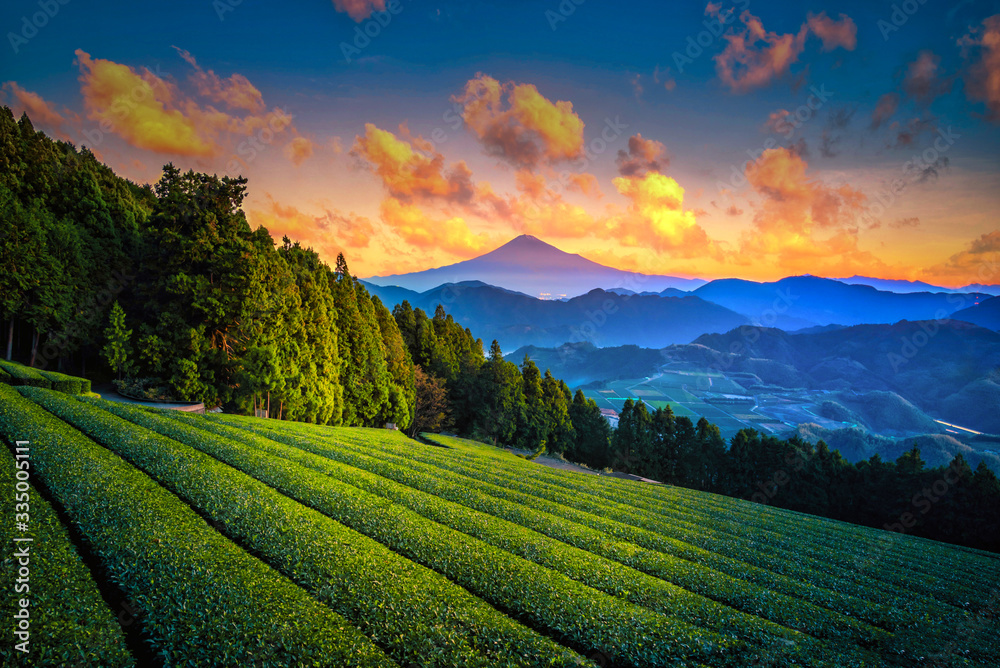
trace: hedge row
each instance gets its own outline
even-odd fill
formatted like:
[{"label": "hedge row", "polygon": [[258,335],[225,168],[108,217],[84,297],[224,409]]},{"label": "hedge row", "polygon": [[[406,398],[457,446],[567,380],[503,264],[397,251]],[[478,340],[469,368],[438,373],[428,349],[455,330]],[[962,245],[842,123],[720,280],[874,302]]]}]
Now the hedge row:
[{"label": "hedge row", "polygon": [[[127,648],[121,627],[101,596],[95,583],[54,510],[31,483],[31,459],[16,461],[7,449],[0,446],[0,512],[2,516],[0,535],[5,547],[3,567],[5,586],[0,601],[0,615],[4,620],[3,644],[0,648],[0,665],[83,667],[87,666],[128,667],[137,665]],[[15,644],[24,640],[13,635],[20,599],[28,599],[28,654],[15,650]],[[23,557],[17,554],[27,545],[28,577],[22,582],[16,582]],[[29,531],[15,533],[13,524],[17,512],[25,512]],[[3,433],[19,441],[22,436],[5,428]],[[0,415],[12,409],[0,398]],[[14,538],[26,538],[32,541],[14,542]],[[7,424],[10,419],[0,416],[0,422]]]},{"label": "hedge row", "polygon": [[51,388],[51,381],[40,374],[36,369],[22,365],[17,363],[4,360],[0,360],[0,369],[3,369],[11,378],[11,385]]},{"label": "hedge row", "polygon": [[[661,490],[647,496],[651,500],[661,501],[690,512],[695,521],[711,521],[718,517],[729,517],[737,526],[743,522],[765,527],[777,533],[792,534],[806,521],[810,526],[807,545],[822,555],[831,540],[856,546],[858,550],[848,554],[825,552],[827,558],[836,557],[840,563],[857,567],[856,552],[877,552],[879,559],[871,561],[865,559],[859,560],[870,567],[862,570],[877,577],[886,569],[903,578],[910,572],[936,583],[936,589],[930,593],[939,598],[956,590],[970,591],[966,586],[970,579],[982,574],[984,567],[1000,579],[1000,563],[990,553],[913,536],[904,535],[790,511],[786,511],[713,494],[700,496],[698,492],[674,487],[670,499],[661,499]],[[912,558],[918,552],[920,559]]]},{"label": "hedge row", "polygon": [[[6,437],[31,440],[34,471],[84,535],[110,577],[127,595],[153,651],[168,665],[329,666],[388,666],[394,664],[356,629],[287,580],[216,532],[195,512],[140,471],[5,386],[0,386],[0,429]],[[77,402],[66,395],[35,388],[20,388],[21,393],[48,404]]]},{"label": "hedge row", "polygon": [[43,370],[0,359],[0,382],[12,385],[42,387],[76,395],[91,393],[91,380],[52,371]]},{"label": "hedge row", "polygon": [[58,391],[73,395],[87,394],[91,392],[91,380],[52,371],[39,370],[40,375],[48,379],[52,384],[52,389]]},{"label": "hedge row", "polygon": [[530,503],[534,507],[570,520],[587,524],[604,532],[643,547],[679,557],[757,584],[771,590],[823,606],[890,630],[910,620],[909,614],[902,618],[892,613],[893,608],[880,602],[867,600],[863,596],[875,598],[880,594],[845,581],[830,580],[824,573],[790,563],[783,566],[784,573],[777,573],[760,564],[755,548],[748,548],[737,557],[718,553],[686,542],[662,532],[636,525],[643,514],[636,509],[631,516],[616,512],[615,504],[609,502],[607,511],[584,502],[576,496],[555,494],[548,491],[531,476],[507,474],[498,466],[488,471],[457,461],[446,453],[431,452],[432,448],[424,448],[410,455],[482,483],[482,489],[489,494],[521,503]]},{"label": "hedge row", "polygon": [[[710,523],[715,530],[725,526],[733,535],[744,535],[748,524],[772,537],[793,535],[792,543],[797,548],[809,550],[819,558],[856,568],[855,558],[848,553],[828,550],[830,539],[877,551],[904,585],[909,582],[905,575],[908,570],[928,576],[941,583],[939,589],[964,588],[970,576],[980,575],[985,567],[1000,578],[1000,563],[989,553],[914,537],[895,534],[847,523],[748,502],[738,499],[667,485],[647,485],[619,479],[576,475],[571,472],[528,464],[488,445],[449,436],[424,434],[428,440],[452,449],[453,454],[474,461],[497,458],[505,466],[519,466],[519,471],[530,471],[532,475],[576,491],[583,491],[598,498],[627,498],[655,511],[682,516],[695,523]],[[810,532],[802,532],[803,521],[809,523]],[[915,549],[921,558],[913,559]]]},{"label": "hedge row", "polygon": [[[667,535],[720,554],[743,560],[752,554],[754,565],[794,577],[804,569],[817,573],[810,579],[820,586],[837,590],[844,579],[878,595],[878,602],[896,606],[910,606],[915,593],[960,605],[964,604],[976,594],[963,579],[943,577],[941,572],[930,574],[912,566],[912,562],[866,574],[857,567],[857,556],[854,550],[831,549],[837,545],[856,546],[854,542],[827,536],[821,547],[800,536],[803,523],[822,524],[824,520],[803,514],[798,517],[797,534],[775,531],[759,516],[749,524],[756,530],[749,536],[747,518],[737,522],[724,513],[693,518],[678,501],[656,503],[653,496],[638,493],[627,494],[596,481],[572,479],[554,474],[547,467],[536,467],[531,471],[532,482],[545,488],[542,497],[561,503],[572,497],[576,502],[573,507]],[[513,481],[523,479],[523,465],[508,458],[510,465],[498,468],[492,461],[486,469],[484,457],[461,456],[461,462],[483,472],[500,474]],[[580,496],[579,491],[591,491],[592,495]],[[928,601],[930,608],[939,607]]]},{"label": "hedge row", "polygon": [[[415,662],[423,666],[567,666],[592,665],[574,653],[501,614],[444,577],[413,562],[203,452],[156,433],[117,415],[139,420],[155,417],[143,409],[121,404],[35,391],[33,398],[87,434],[139,466],[173,492],[207,515],[220,531],[235,538],[353,622],[401,663]],[[172,421],[156,418],[173,426]]]},{"label": "hedge row", "polygon": [[[725,651],[736,646],[732,640],[587,587],[567,577],[423,517],[403,507],[301,465],[171,419],[127,406],[106,404],[105,409],[207,453],[255,477],[283,493],[367,535],[403,555],[429,567],[477,595],[540,630],[585,652],[599,652],[619,666],[668,666],[701,660],[714,665],[729,665]],[[274,443],[273,450],[292,450],[289,446]]]},{"label": "hedge row", "polygon": [[354,456],[352,466],[297,448],[284,446],[277,441],[197,416],[174,412],[166,416],[220,436],[296,462],[364,490],[388,499],[433,520],[563,574],[594,588],[645,607],[721,633],[736,635],[752,644],[741,658],[749,663],[759,663],[765,657],[775,665],[787,665],[787,660],[802,665],[816,665],[823,655],[848,653],[840,650],[835,651],[809,636],[731,608],[614,561],[566,544],[519,525],[470,508],[396,481],[401,478],[411,483],[412,469],[358,455]]},{"label": "hedge row", "polygon": [[[490,485],[459,476],[441,468],[424,464],[408,456],[397,457],[371,449],[369,453],[400,465],[394,469],[383,467],[371,469],[376,473],[471,508],[502,518],[550,537],[676,584],[686,589],[744,612],[817,637],[852,641],[871,646],[884,642],[890,636],[886,632],[825,608],[783,595],[692,562],[640,546],[604,533],[585,523],[569,521],[557,515],[539,510],[533,498],[522,494],[506,500],[500,494],[490,493]],[[362,446],[346,446],[340,441],[334,448],[318,443],[328,431],[297,424],[228,416],[209,416],[209,420],[223,422],[363,469],[366,463],[355,449]]]},{"label": "hedge row", "polygon": [[[499,486],[523,491],[541,499],[661,536],[670,542],[669,547],[674,553],[718,569],[722,559],[745,563],[831,591],[843,592],[866,601],[903,610],[917,608],[938,615],[947,614],[946,605],[930,596],[937,588],[912,574],[895,575],[887,572],[878,579],[859,574],[856,570],[838,567],[828,562],[811,558],[802,550],[798,550],[781,536],[782,544],[776,546],[774,537],[761,532],[747,532],[746,527],[741,535],[718,533],[712,524],[695,524],[607,498],[601,500],[548,483],[537,475],[526,477],[512,467],[507,468],[452,458],[447,459],[456,471]],[[852,546],[830,544],[829,551],[843,550]],[[911,584],[910,590],[901,586],[901,582]],[[952,590],[947,593],[953,597],[957,593]],[[850,612],[857,617],[858,609]]]},{"label": "hedge row", "polygon": [[[915,594],[908,597],[897,598],[896,606],[880,606],[881,611],[886,612],[892,621],[895,634],[886,650],[904,649],[911,654],[922,652],[935,653],[941,646],[956,646],[955,637],[963,638],[960,643],[966,656],[982,658],[988,665],[1000,647],[1000,642],[970,641],[967,630],[975,624],[976,606],[961,610]],[[968,555],[965,551],[956,550],[953,558],[979,562],[982,568],[979,575],[969,577],[969,587],[978,589],[980,593],[967,599],[981,607],[989,608],[989,583],[996,581],[989,573],[996,563],[996,558],[983,559],[978,555]],[[412,462],[420,453],[437,458],[437,467],[448,466],[442,459],[451,459],[456,453],[436,448],[422,448],[415,445],[405,449],[405,457]],[[830,549],[856,553],[863,558],[868,554],[865,545],[844,541],[830,542]],[[802,521],[795,529],[795,536],[807,534],[814,523],[826,523],[823,519],[802,515]],[[909,560],[921,560],[920,543],[911,546]],[[596,484],[606,480],[577,475],[582,484]],[[631,487],[641,490],[659,489],[655,486],[626,483]],[[533,479],[535,471],[530,469],[521,473],[523,478]],[[691,501],[696,502],[703,495],[690,491]],[[866,593],[864,589],[853,588],[845,593]],[[489,467],[491,471],[502,468],[499,462]],[[748,523],[748,533],[753,533],[753,526]],[[524,488],[511,483],[510,488]],[[795,556],[790,554],[789,559],[794,560]],[[874,582],[873,587],[878,588],[879,584]],[[329,434],[331,430],[321,430]],[[808,575],[803,580],[809,582]]]},{"label": "hedge row", "polygon": [[[882,611],[896,621],[894,634],[889,638],[884,636],[881,651],[884,656],[908,656],[937,655],[942,647],[950,647],[973,660],[979,660],[984,665],[993,665],[1000,646],[1000,639],[982,638],[973,639],[968,630],[979,625],[976,609],[960,610],[946,606],[939,606],[943,609],[931,615],[914,602],[920,597],[914,597],[900,608],[882,607]],[[345,451],[344,442],[351,442],[353,451],[377,455],[386,450],[395,450],[402,455],[397,460],[405,469],[420,466],[415,457],[418,453],[428,452],[445,457],[454,456],[454,452],[439,448],[422,446],[410,440],[378,430],[342,429],[291,424],[272,421],[247,419],[229,416],[217,418],[287,433],[294,444],[316,439],[319,434],[328,442],[337,444],[336,451]],[[988,571],[970,579],[981,592],[976,600],[984,610],[989,608],[990,589],[995,579],[990,577]],[[426,466],[431,477],[441,477],[446,474],[440,464]],[[458,476],[459,485],[464,488],[477,484],[475,480]],[[566,473],[587,482],[605,482],[592,477]],[[810,523],[805,523],[796,530],[795,536],[809,532]],[[917,548],[910,553],[910,559],[920,559],[920,553]],[[490,502],[497,503],[493,497],[481,509],[490,513]],[[625,483],[640,489],[654,488],[654,486]],[[803,516],[804,521],[825,522],[821,519]],[[534,470],[529,468],[522,473],[529,478]],[[849,544],[841,546],[847,550],[854,549]],[[494,457],[483,457],[482,461],[490,461]],[[691,492],[696,501],[700,493]],[[829,591],[818,589],[817,594]]]}]

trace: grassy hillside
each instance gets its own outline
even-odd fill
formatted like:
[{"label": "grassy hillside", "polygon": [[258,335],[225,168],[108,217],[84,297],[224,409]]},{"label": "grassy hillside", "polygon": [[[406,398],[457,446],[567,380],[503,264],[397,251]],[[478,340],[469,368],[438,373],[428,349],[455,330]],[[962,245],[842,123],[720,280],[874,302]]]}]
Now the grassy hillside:
[{"label": "grassy hillside", "polygon": [[[125,641],[109,629],[103,635],[121,656],[144,644],[162,664],[288,666],[751,666],[996,665],[1000,634],[993,614],[1000,599],[1000,559],[995,555],[845,524],[694,491],[548,469],[471,441],[435,436],[431,446],[385,430],[323,427],[256,418],[159,412],[36,388],[0,386],[0,433],[7,442],[31,441],[32,508],[51,525],[54,514],[42,514],[40,494],[45,493],[70,533],[44,528],[64,544],[66,564],[78,563],[77,551],[90,569],[64,584],[68,594],[101,609],[93,589],[117,588],[139,613],[124,629]],[[79,635],[35,626],[34,642],[51,645],[44,657],[79,656],[88,649]],[[4,642],[0,663],[12,663],[12,642]],[[108,610],[87,617],[107,620]],[[56,624],[41,616],[36,625]]]}]

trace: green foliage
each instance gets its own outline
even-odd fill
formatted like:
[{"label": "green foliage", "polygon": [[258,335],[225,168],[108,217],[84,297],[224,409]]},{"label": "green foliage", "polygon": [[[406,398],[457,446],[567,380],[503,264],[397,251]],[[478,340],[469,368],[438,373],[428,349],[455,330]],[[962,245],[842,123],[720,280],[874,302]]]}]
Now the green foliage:
[{"label": "green foliage", "polygon": [[[400,504],[431,519],[561,573],[594,588],[695,625],[767,646],[767,655],[798,653],[780,639],[787,639],[804,648],[817,643],[807,637],[751,615],[744,614],[612,560],[566,544],[523,526],[524,518],[534,511],[486,495],[472,481],[452,482],[441,470],[405,457],[410,446],[404,443],[392,446],[388,439],[375,439],[359,435],[345,441],[343,432],[331,433],[220,416],[205,420],[180,415],[176,418],[234,440],[258,443],[265,449],[274,446],[248,437],[246,431],[304,450],[285,449],[278,454]],[[752,648],[744,647],[739,651],[749,664]],[[238,426],[242,432],[222,424]]]},{"label": "green foliage", "polygon": [[132,330],[126,328],[125,321],[125,312],[116,300],[109,315],[109,326],[103,331],[106,342],[102,352],[108,364],[120,379],[130,369],[129,358],[131,351],[130,338],[132,334]]},{"label": "green foliage", "polygon": [[[146,471],[166,487],[212,518],[219,530],[243,543],[387,648],[400,663],[418,661],[424,666],[493,665],[500,660],[523,666],[537,665],[574,666],[581,663],[576,655],[505,617],[445,578],[410,562],[389,548],[362,535],[379,527],[422,537],[420,542],[432,553],[444,549],[427,529],[414,526],[412,521],[399,524],[383,501],[374,507],[359,490],[335,484],[327,477],[263,455],[241,442],[224,439],[135,407],[109,402],[66,402],[52,396],[37,397],[45,406]],[[306,504],[335,504],[342,510],[332,519],[293,501],[290,497],[310,500]],[[469,569],[477,563],[461,555],[469,553],[451,553]],[[362,532],[348,529],[335,518]],[[280,620],[295,618],[287,613]]]},{"label": "green foliage", "polygon": [[69,143],[55,142],[33,128],[25,115],[16,123],[8,107],[0,108],[0,259],[0,315],[14,323],[14,329],[31,330],[31,349],[21,351],[34,364],[39,357],[46,362],[78,355],[94,356],[111,300],[131,279],[143,224],[149,216],[153,192],[117,177],[88,150],[78,151]]},{"label": "green foliage", "polygon": [[90,381],[77,377],[51,371],[40,370],[38,373],[51,382],[51,389],[70,394],[83,394],[90,391]]},{"label": "green foliage", "polygon": [[[44,441],[34,474],[52,490],[108,572],[143,609],[141,629],[170,663],[218,663],[221,654],[260,665],[394,665],[348,624],[353,624],[401,664],[491,666],[592,665],[582,654],[607,665],[816,666],[919,665],[945,647],[964,666],[991,666],[999,649],[995,634],[966,632],[988,623],[1000,567],[986,554],[668,485],[653,485],[551,469],[463,439],[431,435],[439,446],[422,445],[388,430],[336,428],[228,415],[200,416],[72,397],[34,388],[21,389],[52,413],[42,412],[0,385],[0,435]],[[808,454],[815,474],[836,477],[842,466],[830,449],[743,433],[741,444],[769,462],[791,450]],[[349,660],[336,649],[311,662],[307,655],[324,642],[318,633],[297,627],[309,640],[287,635],[286,620],[324,624],[311,610],[331,612],[316,600],[342,614],[332,646],[354,637]],[[682,434],[702,451],[716,451],[721,439],[707,421],[694,425],[653,413],[649,421],[652,440]],[[974,471],[957,458],[953,494],[959,503],[990,502],[1000,483],[985,466]],[[276,585],[247,566],[254,563],[277,582],[288,582],[247,555],[248,550],[297,584],[295,597],[273,604]],[[200,630],[200,618],[226,625],[227,634]],[[872,475],[888,475],[897,465],[872,460]],[[594,417],[582,396],[569,410]],[[674,470],[689,470],[679,441]],[[270,654],[263,647],[281,636],[286,643]],[[115,452],[152,477],[139,472],[109,452]]]},{"label": "green foliage", "polygon": [[50,379],[44,376],[36,369],[13,362],[9,362],[4,360],[0,360],[0,369],[2,369],[10,376],[12,385],[39,387],[47,388],[51,389],[52,383]]},{"label": "green foliage", "polygon": [[[225,431],[222,437],[186,425],[205,422],[179,419],[180,423],[165,418],[143,417],[133,409],[127,415],[154,430],[205,452],[244,471],[281,492],[374,539],[401,554],[436,571],[447,574],[451,580],[500,609],[510,610],[536,627],[576,645],[596,649],[623,665],[642,666],[672,665],[681,658],[702,658],[727,649],[732,644],[715,634],[588,589],[577,582],[424,517],[397,504],[388,505],[376,495],[330,477],[328,467],[322,472],[291,461],[303,459],[300,449],[233,430]],[[320,459],[312,454],[305,459],[321,465]],[[117,406],[108,409],[123,413]]]},{"label": "green foliage", "polygon": [[[281,666],[317,665],[332,666],[391,666],[384,655],[341,617],[320,604],[287,579],[280,576],[209,526],[197,513],[142,472],[8,388],[0,386],[0,432],[7,438],[25,439],[43,446],[31,448],[36,473],[92,547],[106,572],[130,598],[153,651],[170,664],[209,665],[224,660],[240,665]],[[23,387],[24,394],[66,418],[92,436],[142,452],[146,441],[121,438],[121,425],[128,424],[65,395]],[[173,466],[177,480],[196,480],[203,475],[198,467],[182,469]]]},{"label": "green foliage", "polygon": [[[9,573],[10,591],[0,601],[0,609],[5,619],[11,620],[15,612],[15,602],[22,598],[30,600],[30,654],[24,655],[14,650],[15,641],[8,633],[0,650],[0,662],[5,665],[60,666],[70,665],[135,666],[135,661],[127,650],[121,628],[102,598],[95,583],[54,510],[33,485],[25,481],[26,491],[15,490],[15,467],[33,474],[29,459],[16,461],[5,448],[0,448],[0,487],[6,491],[0,502],[0,510],[8,520],[0,531],[9,556],[26,544],[29,549],[30,578],[23,589],[15,590],[13,564]],[[27,503],[30,531],[19,537],[31,537],[32,543],[14,543],[12,520],[15,515],[15,503]],[[0,397],[0,425],[9,423],[7,400],[15,397],[7,388]]]}]

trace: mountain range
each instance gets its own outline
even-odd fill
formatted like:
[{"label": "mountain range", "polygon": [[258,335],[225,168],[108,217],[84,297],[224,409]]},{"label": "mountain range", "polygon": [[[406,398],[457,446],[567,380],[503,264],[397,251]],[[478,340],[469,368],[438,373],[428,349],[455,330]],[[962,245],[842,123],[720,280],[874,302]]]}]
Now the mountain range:
[{"label": "mountain range", "polygon": [[[521,235],[494,250],[476,258],[445,266],[412,273],[370,277],[364,280],[369,284],[385,287],[397,286],[421,293],[445,284],[477,281],[544,299],[564,299],[584,294],[595,288],[616,292],[646,295],[668,293],[663,296],[679,296],[679,292],[693,292],[710,282],[703,279],[629,272],[599,264],[576,254],[567,253],[531,235]],[[841,284],[873,287],[880,291],[898,293],[979,293],[995,296],[1000,295],[1000,285],[971,285],[961,288],[948,288],[932,285],[925,282],[874,278],[855,275],[849,278],[830,279]]]},{"label": "mountain range", "polygon": [[706,280],[637,273],[611,268],[586,259],[579,255],[567,253],[530,235],[521,235],[500,247],[479,257],[450,265],[413,273],[367,278],[365,282],[381,286],[401,286],[417,292],[423,292],[444,284],[477,281],[544,299],[570,298],[584,294],[595,288],[624,288],[634,292],[647,291],[659,292],[669,288],[688,291],[705,284]]},{"label": "mountain range", "polygon": [[495,338],[504,350],[510,352],[522,346],[554,346],[569,342],[588,342],[600,347],[632,344],[657,348],[676,343],[686,343],[706,332],[723,332],[750,322],[747,318],[731,310],[692,295],[681,297],[653,295],[619,294],[598,289],[567,300],[544,300],[476,281],[448,284],[420,293],[396,287],[385,288],[365,282],[366,287],[390,307],[404,300],[432,315],[439,304],[458,322],[488,343]]},{"label": "mountain range", "polygon": [[[588,342],[598,346],[637,345],[656,348],[691,341],[703,334],[720,333],[745,324],[811,333],[862,324],[890,324],[902,321],[941,320],[952,316],[991,329],[1000,329],[1000,300],[982,292],[914,291],[918,288],[940,290],[930,284],[889,281],[874,282],[907,290],[903,292],[884,290],[859,282],[852,283],[806,275],[762,283],[739,279],[718,279],[707,283],[673,277],[634,274],[603,266],[524,235],[483,256],[457,264],[412,274],[369,279],[362,282],[390,308],[405,300],[431,314],[440,303],[448,313],[487,342],[496,338],[507,352],[523,346],[557,346],[567,342]],[[875,281],[855,276],[847,281]],[[582,294],[564,297],[580,289]]]},{"label": "mountain range", "polygon": [[961,321],[949,320],[864,325],[797,335],[773,328],[738,328],[728,332],[702,335],[691,343],[650,350],[628,346],[610,348],[565,344],[557,348],[525,348],[516,352],[517,357],[527,354],[542,368],[550,368],[555,375],[582,386],[597,381],[649,376],[664,365],[723,371],[751,379],[755,392],[770,388],[800,388],[828,392],[830,401],[863,418],[853,421],[869,425],[874,431],[939,431],[912,411],[914,406],[929,415],[992,434],[1000,433],[1000,333]]},{"label": "mountain range", "polygon": [[991,296],[983,293],[917,292],[899,293],[881,290],[863,284],[846,284],[836,280],[810,276],[794,276],[772,282],[760,283],[738,279],[719,279],[697,288],[692,294],[745,315],[755,323],[787,330],[826,325],[889,324],[904,320],[937,320],[949,317],[957,311],[971,307]]}]

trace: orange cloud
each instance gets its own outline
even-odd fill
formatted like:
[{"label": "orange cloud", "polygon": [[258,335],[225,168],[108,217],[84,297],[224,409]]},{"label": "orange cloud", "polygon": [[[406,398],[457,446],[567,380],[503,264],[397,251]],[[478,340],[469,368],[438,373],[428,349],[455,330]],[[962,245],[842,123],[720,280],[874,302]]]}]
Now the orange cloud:
[{"label": "orange cloud", "polygon": [[417,148],[413,143],[400,139],[392,133],[369,123],[365,125],[365,135],[356,137],[351,154],[364,161],[380,178],[391,196],[408,201],[435,198],[460,202],[467,202],[473,197],[474,190],[471,180],[471,171],[463,161],[456,163],[446,172],[444,157],[441,153],[434,151],[430,144],[419,138],[414,139],[415,143],[423,148]]},{"label": "orange cloud", "polygon": [[207,157],[220,153],[220,148],[196,126],[196,122],[171,105],[176,92],[172,86],[145,68],[138,72],[127,66],[101,59],[92,59],[88,53],[77,48],[76,53],[80,70],[81,89],[88,118],[109,125],[114,132],[136,147],[166,153]]},{"label": "orange cloud", "polygon": [[748,181],[760,199],[753,217],[752,227],[741,236],[739,263],[763,263],[779,267],[785,273],[817,273],[823,275],[836,275],[838,271],[886,273],[886,265],[870,253],[859,249],[857,220],[864,211],[866,196],[847,185],[832,187],[809,178],[806,161],[795,152],[785,148],[766,150],[746,171]]},{"label": "orange cloud", "polygon": [[333,4],[338,12],[347,13],[354,21],[359,22],[369,17],[376,11],[385,11],[386,7],[386,0],[333,0]]},{"label": "orange cloud", "polygon": [[628,150],[619,150],[616,158],[619,174],[623,176],[641,176],[649,171],[662,172],[669,164],[669,160],[666,156],[666,147],[658,141],[645,139],[638,133],[628,138]]},{"label": "orange cloud", "polygon": [[[759,18],[744,10],[739,17],[744,26],[743,31],[732,31],[722,36],[728,42],[723,51],[714,57],[718,77],[733,93],[742,93],[769,85],[773,81],[787,74],[804,50],[807,37],[811,31],[822,40],[822,51],[830,51],[839,47],[852,51],[856,46],[857,27],[852,19],[841,13],[839,20],[830,19],[824,11],[817,15],[810,14],[796,33],[780,34],[766,31]],[[706,14],[712,14],[723,20],[720,4],[710,4],[706,8]]]},{"label": "orange cloud", "polygon": [[321,216],[308,215],[293,205],[284,205],[275,200],[270,194],[266,194],[266,203],[264,207],[248,209],[248,219],[254,227],[264,226],[278,243],[285,236],[317,251],[323,259],[332,262],[339,253],[349,248],[358,249],[368,247],[371,239],[375,236],[374,225],[369,219],[352,213],[347,214],[337,211],[326,210]]},{"label": "orange cloud", "polygon": [[1000,13],[984,20],[981,27],[963,38],[960,43],[965,47],[978,48],[979,58],[973,62],[966,75],[966,95],[971,99],[984,102],[987,108],[986,119],[994,123],[1000,123]]},{"label": "orange cloud", "polygon": [[775,79],[785,75],[803,50],[809,27],[805,23],[796,34],[780,34],[766,31],[759,19],[746,10],[739,16],[745,27],[743,31],[724,34],[724,39],[728,42],[724,50],[714,57],[718,76],[732,92],[742,93],[768,85]]},{"label": "orange cloud", "polygon": [[245,76],[235,73],[225,79],[221,78],[211,70],[204,71],[191,53],[175,46],[174,50],[196,70],[190,77],[200,95],[225,104],[232,109],[242,109],[256,113],[263,111],[265,107],[261,93]]},{"label": "orange cloud", "polygon": [[853,20],[845,14],[841,13],[838,20],[830,19],[823,10],[819,15],[807,14],[807,24],[810,30],[822,40],[822,51],[830,51],[838,47],[853,51],[857,42],[857,27]]},{"label": "orange cloud", "polygon": [[692,257],[719,254],[719,250],[698,223],[694,212],[683,208],[684,189],[673,178],[651,171],[640,177],[617,177],[612,181],[618,191],[630,201],[626,215],[616,216],[609,226],[609,232],[625,246],[647,247],[679,257]]},{"label": "orange cloud", "polygon": [[581,238],[593,236],[608,237],[609,230],[605,222],[597,219],[581,206],[567,202],[560,198],[546,202],[530,202],[518,201],[516,205],[518,229],[523,233],[545,238]]},{"label": "orange cloud", "polygon": [[294,165],[299,166],[306,160],[312,156],[314,148],[313,144],[309,139],[300,136],[294,138],[285,146],[284,151],[285,155]]},{"label": "orange cloud", "polygon": [[1000,283],[1000,229],[985,233],[969,242],[967,248],[951,256],[947,261],[927,269],[924,273],[925,277],[953,287],[961,287],[972,283],[993,284]]},{"label": "orange cloud", "polygon": [[536,200],[540,199],[548,195],[547,181],[544,175],[536,173],[525,169],[517,171],[515,175],[515,185],[518,191],[523,193],[530,198]]},{"label": "orange cloud", "polygon": [[780,109],[770,113],[764,125],[764,129],[777,134],[787,134],[790,136],[794,131],[794,127],[788,119],[792,113],[784,109]]},{"label": "orange cloud", "polygon": [[388,197],[381,203],[380,210],[382,221],[407,243],[420,248],[439,250],[465,258],[473,257],[488,248],[492,242],[484,233],[476,234],[472,232],[463,218],[457,217],[441,220],[435,220],[414,204],[403,202],[393,197]]},{"label": "orange cloud", "polygon": [[908,65],[903,83],[903,87],[907,94],[916,99],[918,103],[925,105],[929,104],[940,95],[948,92],[951,87],[950,81],[940,79],[938,73],[940,57],[928,50],[923,50],[919,54],[917,59]]},{"label": "orange cloud", "polygon": [[[567,101],[552,102],[540,94],[534,85],[509,83],[501,85],[496,79],[479,73],[476,78],[467,82],[464,92],[451,99],[462,106],[462,118],[488,151],[518,167],[533,168],[543,162],[556,162],[582,157],[584,149],[584,123],[574,111],[572,103]],[[505,109],[504,96],[508,102]]]},{"label": "orange cloud", "polygon": [[880,97],[873,112],[871,124],[872,129],[877,129],[883,123],[896,113],[899,103],[899,98],[898,94],[890,92],[885,94]]},{"label": "orange cloud", "polygon": [[93,58],[87,53],[79,49],[75,52],[80,70],[79,78],[87,117],[100,123],[102,132],[113,132],[135,147],[159,152],[197,157],[217,157],[225,151],[227,135],[247,136],[268,133],[270,137],[293,128],[290,117],[278,109],[260,114],[249,114],[241,117],[228,114],[209,106],[202,106],[182,93],[175,85],[145,68],[139,70],[107,60]]},{"label": "orange cloud", "polygon": [[63,126],[67,123],[67,118],[58,112],[53,104],[46,101],[37,93],[25,90],[13,81],[3,83],[2,90],[12,98],[9,105],[16,117],[23,113],[27,113],[33,124],[51,129],[56,136],[67,141],[71,139],[63,130]]},{"label": "orange cloud", "polygon": [[602,195],[597,178],[592,173],[575,173],[569,175],[567,186],[567,190],[578,192],[589,197],[601,197]]}]

